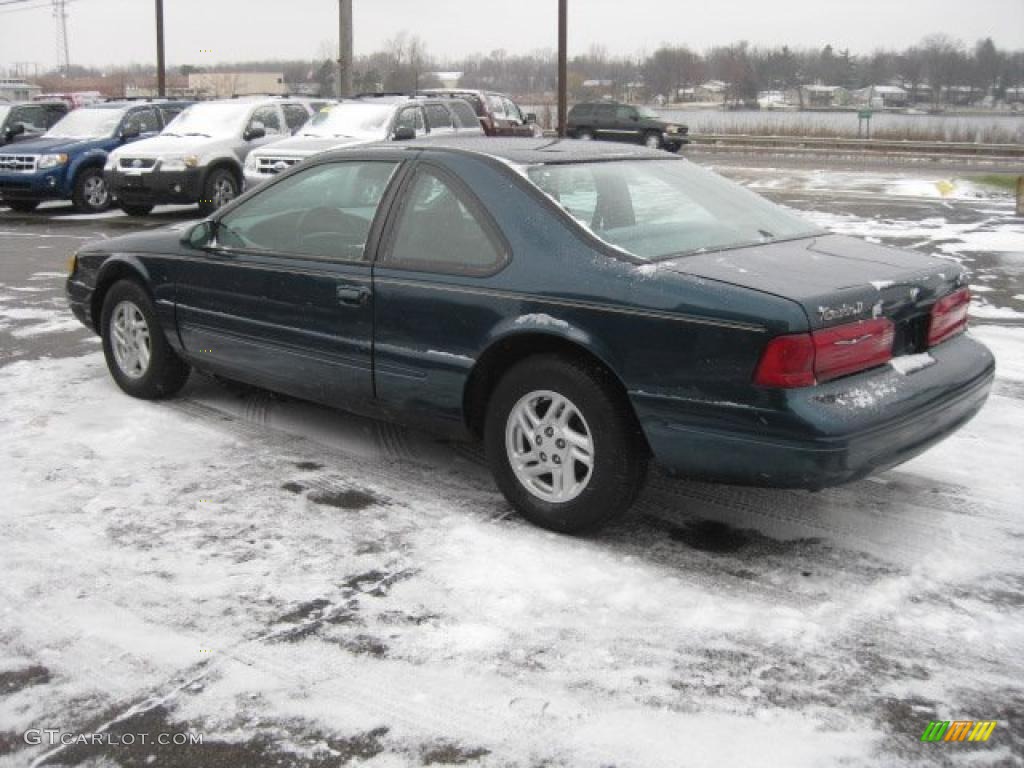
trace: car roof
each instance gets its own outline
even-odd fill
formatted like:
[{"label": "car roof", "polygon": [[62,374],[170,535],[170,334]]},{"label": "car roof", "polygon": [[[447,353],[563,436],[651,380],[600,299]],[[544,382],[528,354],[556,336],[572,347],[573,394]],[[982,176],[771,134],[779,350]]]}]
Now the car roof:
[{"label": "car roof", "polygon": [[[681,159],[675,155],[637,145],[608,142],[547,138],[497,138],[475,135],[471,136],[450,136],[435,138],[428,137],[396,143],[383,143],[366,146],[362,148],[389,148],[405,150],[426,150],[483,155],[516,165],[561,164],[637,159],[643,160],[664,159]],[[342,154],[347,151],[342,148],[325,154]]]}]

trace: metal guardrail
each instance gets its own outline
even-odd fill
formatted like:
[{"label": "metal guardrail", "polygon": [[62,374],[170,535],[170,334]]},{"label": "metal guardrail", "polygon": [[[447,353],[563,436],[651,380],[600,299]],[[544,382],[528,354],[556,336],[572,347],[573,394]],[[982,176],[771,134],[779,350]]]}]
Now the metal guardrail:
[{"label": "metal guardrail", "polygon": [[917,155],[932,155],[1007,158],[1024,160],[1024,144],[991,144],[959,142],[873,139],[746,135],[742,134],[690,134],[689,138],[693,144],[743,148],[775,148],[793,150],[838,152],[847,151]]}]

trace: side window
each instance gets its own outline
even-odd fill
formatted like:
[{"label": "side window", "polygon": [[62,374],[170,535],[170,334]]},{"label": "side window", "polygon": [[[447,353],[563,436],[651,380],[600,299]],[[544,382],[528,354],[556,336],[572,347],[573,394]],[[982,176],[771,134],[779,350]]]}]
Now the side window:
[{"label": "side window", "polygon": [[495,118],[502,119],[506,119],[504,101],[499,97],[494,95],[488,95],[486,96],[488,107]]},{"label": "side window", "polygon": [[637,114],[635,109],[631,107],[618,107],[616,111],[616,119],[621,122],[630,122]]},{"label": "side window", "polygon": [[264,126],[267,136],[276,135],[281,135],[285,133],[282,127],[281,120],[277,107],[273,105],[268,105],[256,109],[253,114],[248,127],[253,127],[255,123],[260,123]]},{"label": "side window", "polygon": [[11,125],[18,123],[23,123],[28,131],[40,131],[46,129],[44,111],[42,107],[32,106],[24,106],[15,109],[8,122]]},{"label": "side window", "polygon": [[297,104],[284,104],[282,107],[289,133],[293,133],[305,124],[308,120],[310,116],[306,109],[302,106]]},{"label": "side window", "polygon": [[124,119],[123,129],[127,130],[137,128],[140,134],[156,132],[160,131],[160,125],[155,111],[151,108],[134,110]]},{"label": "side window", "polygon": [[158,109],[163,120],[163,125],[165,126],[169,124],[183,111],[184,107],[179,105],[160,105]]},{"label": "side window", "polygon": [[404,109],[400,112],[396,124],[396,129],[403,127],[412,128],[418,136],[425,132],[425,124],[422,110],[418,106]]},{"label": "side window", "polygon": [[217,234],[220,244],[228,248],[269,251],[310,257],[351,261],[365,260],[366,243],[381,200],[398,164],[384,161],[354,161],[318,165],[271,186],[222,218]]},{"label": "side window", "polygon": [[615,107],[608,105],[601,105],[596,107],[594,114],[595,118],[601,120],[612,120],[615,116]]},{"label": "side window", "polygon": [[480,128],[480,124],[476,114],[470,104],[466,101],[456,100],[451,103],[451,108],[456,118],[459,130],[476,129]]},{"label": "side window", "polygon": [[453,118],[447,107],[441,104],[427,104],[425,108],[428,124],[431,131],[443,130],[451,130],[453,127]]},{"label": "side window", "polygon": [[519,124],[523,124],[525,121],[517,105],[508,99],[503,99],[504,102],[506,113],[509,119]]},{"label": "side window", "polygon": [[484,213],[446,179],[428,167],[417,171],[403,203],[387,258],[389,265],[421,271],[446,272],[461,274],[488,274],[499,268],[506,258],[506,250],[499,236],[491,230]]}]

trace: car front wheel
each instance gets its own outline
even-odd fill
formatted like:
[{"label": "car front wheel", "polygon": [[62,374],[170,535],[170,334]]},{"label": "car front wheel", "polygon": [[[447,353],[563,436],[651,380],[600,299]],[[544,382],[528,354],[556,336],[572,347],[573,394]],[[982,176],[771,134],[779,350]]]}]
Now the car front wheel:
[{"label": "car front wheel", "polygon": [[581,140],[588,141],[594,140],[595,137],[593,131],[589,129],[581,129],[576,132],[576,137]]},{"label": "car front wheel", "polygon": [[209,215],[221,207],[232,201],[239,193],[239,184],[235,176],[231,171],[224,168],[219,168],[210,173],[204,186],[203,196],[199,204],[200,212],[204,215]]},{"label": "car front wheel", "polygon": [[73,204],[76,210],[82,213],[102,213],[110,207],[111,201],[110,193],[101,168],[87,168],[80,173],[74,184],[72,199]]},{"label": "car front wheel", "polygon": [[565,533],[581,533],[597,529],[627,511],[635,498],[646,472],[647,453],[627,403],[602,369],[580,362],[547,355],[528,358],[512,368],[500,381],[489,402],[485,425],[485,440],[488,459],[497,484],[510,503],[527,519],[542,527]]},{"label": "car front wheel", "polygon": [[103,349],[109,371],[120,388],[129,395],[144,399],[159,399],[174,395],[183,387],[189,376],[190,368],[170,347],[159,324],[152,301],[146,291],[136,281],[122,280],[112,286],[105,297],[101,318]]}]

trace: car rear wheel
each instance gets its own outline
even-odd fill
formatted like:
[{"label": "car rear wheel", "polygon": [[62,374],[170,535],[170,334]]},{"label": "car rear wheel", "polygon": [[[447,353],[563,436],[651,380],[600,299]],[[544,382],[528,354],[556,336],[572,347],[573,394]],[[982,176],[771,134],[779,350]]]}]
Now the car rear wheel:
[{"label": "car rear wheel", "polygon": [[576,132],[576,137],[581,140],[588,141],[594,140],[595,137],[593,131],[589,129],[581,129]]},{"label": "car rear wheel", "polygon": [[601,368],[546,354],[526,359],[510,369],[497,386],[488,405],[485,426],[485,442],[489,462],[499,488],[518,512],[537,525],[564,533],[581,533],[597,529],[628,510],[640,488],[646,473],[647,453],[628,406]]},{"label": "car rear wheel", "polygon": [[644,143],[646,147],[653,149],[662,149],[662,138],[657,132],[648,132],[644,138]]},{"label": "car rear wheel", "polygon": [[152,212],[154,205],[144,205],[121,203],[122,210],[128,215],[141,217],[146,216]]},{"label": "car rear wheel", "polygon": [[144,399],[159,399],[174,395],[183,387],[189,376],[190,368],[170,347],[158,322],[152,301],[146,291],[137,283],[131,280],[122,280],[112,286],[105,297],[101,318],[103,349],[109,371],[120,388],[129,395]]},{"label": "car rear wheel", "polygon": [[203,215],[209,215],[221,207],[232,201],[239,193],[239,184],[235,176],[229,169],[219,168],[210,173],[204,186],[202,198],[199,205],[200,211]]},{"label": "car rear wheel", "polygon": [[9,206],[14,211],[22,213],[28,213],[33,211],[38,207],[39,203],[38,201],[27,201],[14,200],[10,201],[6,201],[2,204]]},{"label": "car rear wheel", "polygon": [[82,213],[100,213],[105,211],[110,207],[111,201],[110,193],[101,168],[93,168],[82,170],[75,181],[72,198],[73,204],[76,210]]}]

